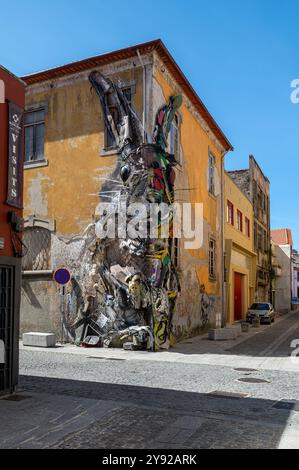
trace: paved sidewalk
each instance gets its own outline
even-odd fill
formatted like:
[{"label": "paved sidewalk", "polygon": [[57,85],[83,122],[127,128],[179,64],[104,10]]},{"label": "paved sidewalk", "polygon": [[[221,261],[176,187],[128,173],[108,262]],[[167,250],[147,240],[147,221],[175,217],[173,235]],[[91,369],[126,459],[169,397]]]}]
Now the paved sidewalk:
[{"label": "paved sidewalk", "polygon": [[[20,341],[20,349],[28,351],[44,351],[84,356],[97,358],[136,361],[134,360],[156,361],[197,364],[203,364],[257,368],[267,370],[278,370],[299,372],[299,357],[289,357],[293,349],[288,348],[288,354],[276,355],[277,346],[294,331],[298,330],[297,338],[299,339],[299,314],[294,311],[286,315],[279,317],[273,326],[263,325],[256,329],[251,327],[248,333],[243,333],[236,340],[220,341],[210,341],[207,335],[200,336],[184,341],[167,351],[154,352],[140,351],[126,351],[122,349],[110,348],[83,348],[68,344],[57,344],[56,348],[49,349],[24,346]],[[261,345],[259,355],[255,354],[257,345]],[[255,346],[246,349],[246,344]],[[290,322],[290,327],[285,326]]]}]

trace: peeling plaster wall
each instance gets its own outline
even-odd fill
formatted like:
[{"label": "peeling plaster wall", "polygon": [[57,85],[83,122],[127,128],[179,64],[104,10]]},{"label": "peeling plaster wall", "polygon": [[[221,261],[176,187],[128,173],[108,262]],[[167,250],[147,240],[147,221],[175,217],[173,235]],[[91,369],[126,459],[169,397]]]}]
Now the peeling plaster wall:
[{"label": "peeling plaster wall", "polygon": [[[59,340],[66,339],[65,331],[62,333],[61,313],[62,302],[61,291],[54,281],[51,274],[47,275],[39,275],[23,275],[22,286],[20,326],[20,335],[31,330],[45,332],[54,332]],[[82,237],[74,237],[72,238],[60,237],[52,233],[51,236],[51,270],[54,271],[62,266],[68,266],[75,278],[79,277],[82,266],[82,256],[85,246],[86,240]]]},{"label": "peeling plaster wall", "polygon": [[50,276],[37,277],[35,276],[24,276],[22,282],[21,308],[20,321],[20,336],[25,332],[35,331],[46,332],[52,332],[56,333],[58,339],[61,339],[61,322],[60,315],[56,315],[60,310],[60,300],[57,294],[55,282],[53,280]]},{"label": "peeling plaster wall", "polygon": [[40,214],[38,215],[46,218],[48,214],[48,197],[49,189],[48,187],[50,179],[48,176],[44,175],[40,172],[36,172],[35,178],[31,180],[28,187],[27,211],[28,214]]}]

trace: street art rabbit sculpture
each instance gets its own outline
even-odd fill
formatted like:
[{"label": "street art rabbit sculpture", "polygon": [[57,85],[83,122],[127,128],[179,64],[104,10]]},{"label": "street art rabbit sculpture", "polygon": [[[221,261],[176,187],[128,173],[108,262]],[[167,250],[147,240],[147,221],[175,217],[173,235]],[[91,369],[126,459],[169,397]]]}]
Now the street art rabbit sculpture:
[{"label": "street art rabbit sculpture", "polygon": [[[100,101],[107,132],[116,145],[119,157],[115,171],[102,187],[101,194],[112,194],[110,205],[99,203],[98,222],[89,228],[90,241],[86,255],[89,260],[89,268],[82,283],[82,301],[81,324],[86,322],[85,335],[89,325],[101,339],[104,346],[118,343],[120,338],[134,336],[136,347],[157,350],[168,347],[171,333],[171,324],[177,298],[180,288],[174,260],[174,242],[171,215],[167,222],[170,226],[169,234],[166,238],[162,233],[163,217],[159,216],[159,225],[154,237],[149,233],[145,237],[131,236],[128,230],[124,232],[124,227],[134,219],[129,209],[133,204],[141,204],[146,208],[145,229],[150,221],[150,205],[163,203],[170,206],[174,201],[175,167],[177,163],[174,156],[166,152],[169,133],[176,113],[182,102],[182,96],[174,96],[157,112],[153,136],[150,143],[138,116],[129,104],[121,89],[108,78],[104,77],[101,73],[95,71],[89,74],[89,80]],[[114,227],[115,238],[107,235],[107,227]],[[142,337],[144,341],[135,340]]]}]

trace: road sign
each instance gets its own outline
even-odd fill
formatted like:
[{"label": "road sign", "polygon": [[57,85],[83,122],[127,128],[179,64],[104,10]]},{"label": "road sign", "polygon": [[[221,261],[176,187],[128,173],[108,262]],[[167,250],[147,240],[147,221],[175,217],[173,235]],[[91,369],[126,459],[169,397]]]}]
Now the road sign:
[{"label": "road sign", "polygon": [[69,271],[65,268],[61,268],[57,270],[56,270],[54,274],[54,280],[59,284],[63,285],[67,284],[70,280],[71,276]]}]

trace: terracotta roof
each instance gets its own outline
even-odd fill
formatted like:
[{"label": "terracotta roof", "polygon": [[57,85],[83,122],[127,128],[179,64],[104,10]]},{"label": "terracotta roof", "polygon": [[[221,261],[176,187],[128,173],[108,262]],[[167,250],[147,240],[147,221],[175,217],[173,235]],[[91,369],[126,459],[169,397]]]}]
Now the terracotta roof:
[{"label": "terracotta roof", "polygon": [[293,245],[292,232],[290,229],[279,229],[275,230],[271,230],[271,237],[273,242],[277,245]]},{"label": "terracotta roof", "polygon": [[93,57],[67,64],[54,68],[24,76],[22,78],[28,86],[40,82],[57,78],[86,70],[118,60],[130,58],[137,55],[137,49],[141,54],[156,51],[166,66],[186,95],[207,123],[227,152],[234,149],[225,135],[207,109],[179,67],[162,41],[158,39],[152,41]]}]

